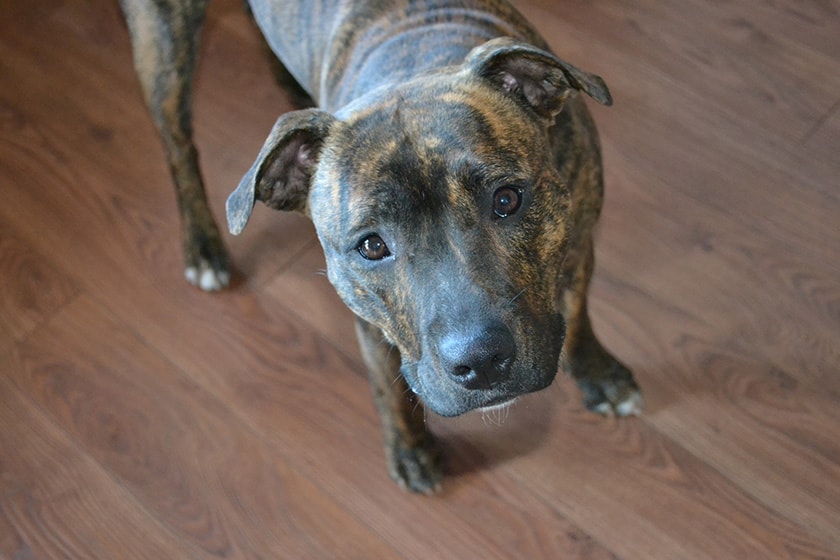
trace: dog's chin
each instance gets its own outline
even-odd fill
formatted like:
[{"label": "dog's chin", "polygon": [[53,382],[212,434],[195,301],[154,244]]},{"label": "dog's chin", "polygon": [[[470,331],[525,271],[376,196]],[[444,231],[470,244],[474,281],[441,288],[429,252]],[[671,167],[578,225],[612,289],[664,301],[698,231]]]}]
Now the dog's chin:
[{"label": "dog's chin", "polygon": [[435,413],[444,417],[454,417],[477,411],[483,413],[493,413],[506,409],[516,401],[521,395],[505,395],[496,397],[484,398],[478,398],[478,395],[471,395],[467,398],[461,399],[448,399],[441,401],[431,397],[422,398],[426,406]]},{"label": "dog's chin", "polygon": [[436,390],[424,390],[423,386],[411,387],[423,401],[426,407],[434,413],[444,417],[453,417],[476,411],[486,413],[508,408],[516,400],[523,395],[541,390],[549,386],[554,380],[556,374],[547,374],[538,378],[532,379],[525,383],[513,383],[509,386],[486,390],[466,390],[454,387],[440,388]]}]

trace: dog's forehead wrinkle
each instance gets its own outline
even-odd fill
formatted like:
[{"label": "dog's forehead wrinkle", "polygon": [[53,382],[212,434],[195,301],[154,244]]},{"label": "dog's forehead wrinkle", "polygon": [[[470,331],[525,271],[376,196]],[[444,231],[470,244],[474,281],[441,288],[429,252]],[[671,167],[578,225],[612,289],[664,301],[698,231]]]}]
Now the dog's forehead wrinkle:
[{"label": "dog's forehead wrinkle", "polygon": [[440,154],[430,154],[416,145],[413,138],[411,143],[390,141],[379,146],[378,154],[363,162],[354,162],[348,159],[344,169],[341,173],[344,183],[341,188],[347,191],[351,217],[349,229],[373,227],[380,223],[404,230],[421,228],[427,220],[436,220],[444,210],[448,201],[448,168]]},{"label": "dog's forehead wrinkle", "polygon": [[370,101],[370,106],[363,104],[347,111],[344,118],[351,133],[369,136],[381,135],[392,138],[397,133],[418,139],[425,136],[436,142],[445,138],[447,149],[455,149],[465,141],[481,138],[485,140],[510,135],[511,127],[521,127],[525,122],[514,110],[514,104],[492,102],[489,98],[495,98],[499,95],[480,84],[466,84],[437,76],[430,83],[412,83],[381,93]]}]

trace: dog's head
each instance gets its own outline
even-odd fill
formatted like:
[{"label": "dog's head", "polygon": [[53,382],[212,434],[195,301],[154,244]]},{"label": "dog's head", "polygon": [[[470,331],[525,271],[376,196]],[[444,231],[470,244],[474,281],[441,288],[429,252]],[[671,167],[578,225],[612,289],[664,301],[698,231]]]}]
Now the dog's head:
[{"label": "dog's head", "polygon": [[240,233],[257,199],[276,209],[301,211],[311,216],[326,255],[328,276],[341,298],[359,316],[379,328],[400,351],[406,381],[431,409],[442,415],[456,415],[480,407],[491,406],[548,386],[555,376],[564,335],[561,275],[568,237],[570,193],[558,171],[548,132],[569,95],[580,89],[604,104],[611,100],[603,82],[536,48],[507,39],[496,39],[473,50],[462,65],[372,93],[333,116],[317,110],[296,111],[280,117],[255,162],[227,203],[231,232]]}]

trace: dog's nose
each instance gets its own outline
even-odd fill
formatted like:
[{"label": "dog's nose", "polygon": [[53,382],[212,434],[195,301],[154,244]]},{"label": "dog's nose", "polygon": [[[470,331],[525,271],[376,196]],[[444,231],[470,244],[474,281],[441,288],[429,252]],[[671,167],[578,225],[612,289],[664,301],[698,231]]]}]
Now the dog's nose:
[{"label": "dog's nose", "polygon": [[509,329],[500,322],[469,333],[452,333],[444,337],[440,344],[440,356],[442,365],[451,378],[466,388],[472,390],[492,388],[508,375],[515,355],[515,342]]}]

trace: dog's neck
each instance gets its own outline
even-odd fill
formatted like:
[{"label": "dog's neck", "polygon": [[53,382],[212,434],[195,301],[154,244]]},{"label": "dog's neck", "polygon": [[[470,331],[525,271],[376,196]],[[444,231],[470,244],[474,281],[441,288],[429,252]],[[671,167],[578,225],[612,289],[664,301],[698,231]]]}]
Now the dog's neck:
[{"label": "dog's neck", "polygon": [[[522,16],[506,3],[498,0],[424,0],[415,1],[381,0],[376,2],[331,0],[292,3],[275,0],[251,0],[253,12],[271,47],[284,63],[289,71],[310,94],[320,108],[333,113],[360,96],[392,83],[404,83],[413,77],[437,68],[460,64],[471,49],[494,37],[507,36],[534,41],[540,41]],[[307,18],[310,24],[301,29],[291,29],[284,23],[293,19],[285,13],[290,9],[311,11]]]},{"label": "dog's neck", "polygon": [[323,69],[318,87],[318,103],[326,110],[334,111],[362,95],[393,83],[405,83],[414,77],[439,68],[460,64],[472,48],[496,37],[517,35],[515,30],[492,14],[462,8],[454,19],[451,11],[439,10],[408,15],[405,19],[383,17],[366,29],[342,29],[337,35],[330,58],[339,60],[348,53],[352,53],[352,60],[340,72],[332,72],[328,62]]}]

